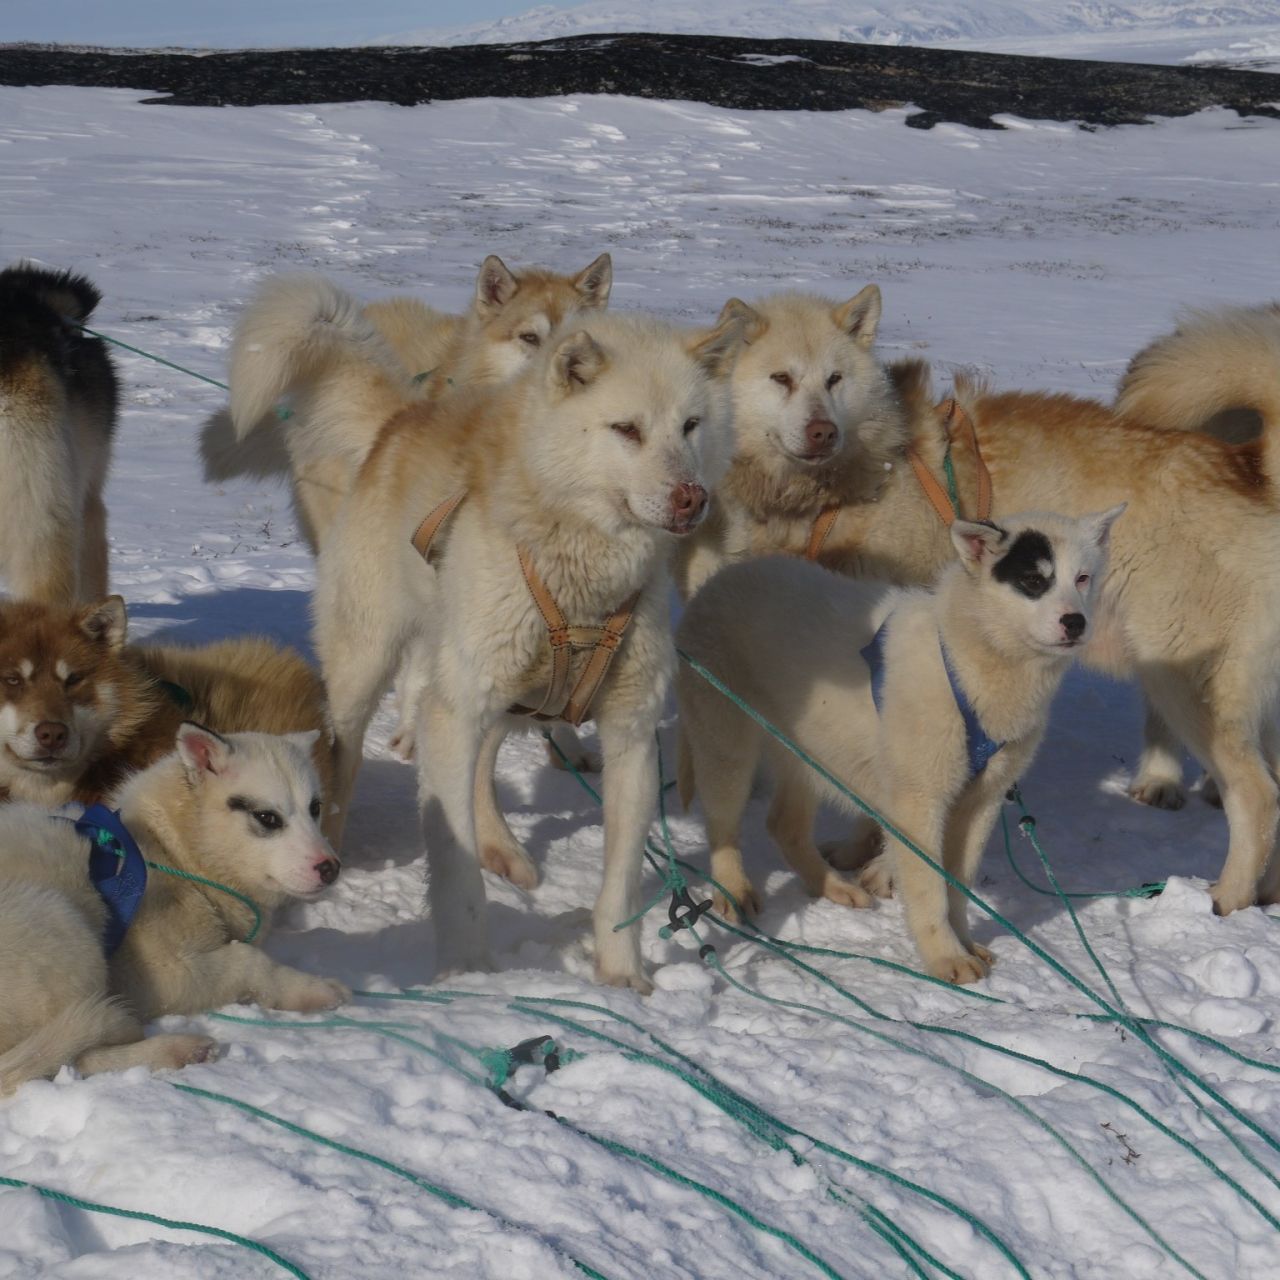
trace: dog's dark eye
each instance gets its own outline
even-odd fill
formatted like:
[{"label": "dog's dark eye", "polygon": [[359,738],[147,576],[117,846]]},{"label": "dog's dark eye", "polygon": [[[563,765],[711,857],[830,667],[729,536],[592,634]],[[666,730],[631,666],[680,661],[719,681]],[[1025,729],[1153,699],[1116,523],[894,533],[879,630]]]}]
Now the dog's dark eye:
[{"label": "dog's dark eye", "polygon": [[84,678],[82,674],[78,673],[71,673],[64,679],[64,688],[71,689],[82,683]]},{"label": "dog's dark eye", "polygon": [[628,440],[634,443],[640,443],[641,439],[641,434],[638,428],[634,423],[628,422],[611,423],[611,430]]},{"label": "dog's dark eye", "polygon": [[317,797],[313,798],[309,806],[309,812],[312,819],[318,821],[321,814],[321,800]]},{"label": "dog's dark eye", "polygon": [[826,387],[829,391],[842,381],[843,375],[838,372],[833,372],[826,381]]},{"label": "dog's dark eye", "polygon": [[3,677],[4,683],[11,687],[20,687],[23,683],[23,679],[20,675],[14,674],[8,674]]},{"label": "dog's dark eye", "polygon": [[1076,584],[1077,588],[1082,589],[1088,585],[1091,580],[1090,574],[1082,573],[1076,579]]},{"label": "dog's dark eye", "polygon": [[538,333],[531,331],[523,332],[518,335],[520,341],[531,347],[535,348],[540,345],[541,339]]},{"label": "dog's dark eye", "polygon": [[1042,593],[1045,587],[1046,581],[1043,575],[1035,572],[1024,575],[1021,580],[1022,586],[1025,591],[1029,593]]},{"label": "dog's dark eye", "polygon": [[786,372],[776,372],[770,375],[771,379],[788,391],[792,390],[794,386],[794,382],[790,374]]},{"label": "dog's dark eye", "polygon": [[701,418],[694,416],[685,421],[682,429],[685,436],[690,435],[700,424]]},{"label": "dog's dark eye", "polygon": [[284,825],[284,819],[280,813],[270,810],[257,810],[252,813],[253,818],[261,828],[267,831],[274,831],[282,829]]}]

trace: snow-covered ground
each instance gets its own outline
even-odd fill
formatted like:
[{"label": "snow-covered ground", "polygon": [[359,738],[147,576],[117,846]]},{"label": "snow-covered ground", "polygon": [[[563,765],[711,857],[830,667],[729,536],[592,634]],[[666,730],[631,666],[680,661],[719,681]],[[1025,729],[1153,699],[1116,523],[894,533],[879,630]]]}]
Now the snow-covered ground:
[{"label": "snow-covered ground", "polygon": [[1060,57],[1177,64],[1212,64],[1254,69],[1280,68],[1280,5],[1273,0],[1243,0],[1228,4],[1189,0],[1150,0],[1129,4],[1096,3],[1086,0],[936,0],[906,4],[855,0],[703,0],[692,6],[681,0],[591,0],[577,5],[542,5],[512,16],[450,28],[418,26],[376,40],[380,44],[491,43],[546,39],[594,33],[647,31],[729,35],[765,38],[805,38],[899,45],[923,45]]},{"label": "snow-covered ground", "polygon": [[[1196,1107],[1131,1031],[1078,1017],[1094,1007],[1001,927],[976,927],[1000,960],[980,999],[861,961],[809,954],[802,958],[890,1019],[881,1021],[782,958],[709,927],[737,990],[703,966],[687,938],[660,939],[661,907],[644,924],[644,948],[659,990],[647,1000],[592,985],[587,939],[602,839],[598,811],[570,778],[545,769],[537,739],[520,739],[502,755],[500,793],[546,879],[533,893],[488,881],[499,971],[453,984],[483,997],[438,1006],[359,1000],[346,1014],[437,1049],[508,1046],[546,1032],[583,1056],[548,1077],[527,1068],[511,1087],[536,1109],[522,1114],[409,1042],[368,1027],[269,1027],[191,1019],[227,1045],[223,1059],[173,1079],[233,1097],[406,1169],[477,1207],[453,1207],[399,1174],[141,1073],[29,1084],[0,1108],[0,1174],[112,1205],[231,1230],[267,1243],[315,1280],[573,1276],[573,1257],[611,1280],[1024,1275],[980,1230],[945,1207],[802,1138],[780,1151],[666,1069],[554,1022],[549,1006],[512,1008],[519,995],[587,1000],[634,1020],[803,1133],[946,1197],[976,1217],[1035,1278],[1264,1280],[1276,1274],[1277,1142],[1225,1119],[1239,1150]],[[242,109],[143,107],[131,91],[0,88],[0,217],[5,253],[87,271],[106,295],[96,324],[111,335],[218,378],[238,306],[266,272],[318,268],[366,297],[407,290],[460,309],[486,252],[580,268],[604,248],[615,255],[615,304],[705,323],[726,298],[795,285],[845,298],[872,279],[885,289],[884,352],[980,366],[1004,384],[1108,395],[1128,355],[1167,326],[1180,302],[1260,302],[1274,285],[1280,127],[1215,110],[1187,120],[1094,132],[1010,119],[1008,132],[903,128],[902,113],[760,114],[606,98]],[[1161,898],[1084,901],[1083,928],[1133,1009],[1217,1035],[1240,1053],[1277,1066],[1275,1006],[1280,993],[1280,925],[1255,909],[1217,920],[1205,889],[1225,850],[1223,817],[1194,798],[1181,814],[1139,809],[1122,794],[1139,739],[1131,690],[1077,673],[1065,687],[1048,742],[1024,789],[1066,887],[1107,891],[1174,876]],[[200,640],[252,628],[305,643],[312,569],[281,492],[265,485],[203,487],[195,458],[198,427],[221,393],[164,367],[121,353],[126,400],[109,497],[115,585],[128,597],[135,632]],[[359,988],[389,991],[433,978],[411,771],[383,751],[392,720],[384,711],[370,737],[343,877],[323,901],[286,913],[268,949]],[[284,1272],[235,1245],[0,1189],[0,1277],[73,1279],[270,1277]],[[913,963],[896,904],[861,913],[806,899],[770,850],[759,800],[749,812],[748,862],[768,892],[763,927],[790,940]],[[1023,887],[993,847],[978,889],[1095,990],[1102,990],[1060,905]],[[1171,1032],[1160,1039],[1268,1135],[1280,1134],[1280,1093],[1271,1072]],[[945,1027],[1094,1078],[1139,1103],[1189,1145],[1093,1085],[905,1021]],[[866,1201],[951,1268],[909,1267],[867,1224]],[[624,1144],[746,1207],[753,1221],[627,1154],[592,1143],[578,1130]],[[559,1010],[670,1063],[642,1032],[587,1010]],[[704,855],[697,818],[675,818],[675,844],[696,862]],[[1069,1143],[1150,1230],[1112,1199],[1044,1124]],[[1197,1149],[1257,1200],[1253,1207],[1195,1157]]]}]

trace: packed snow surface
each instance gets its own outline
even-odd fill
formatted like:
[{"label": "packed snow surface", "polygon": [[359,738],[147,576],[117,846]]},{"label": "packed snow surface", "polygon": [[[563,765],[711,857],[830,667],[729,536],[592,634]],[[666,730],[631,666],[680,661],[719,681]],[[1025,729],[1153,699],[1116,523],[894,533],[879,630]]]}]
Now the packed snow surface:
[{"label": "packed snow surface", "polygon": [[[962,1277],[1265,1279],[1276,1275],[1279,925],[1258,909],[1216,919],[1206,890],[1226,847],[1223,816],[1194,797],[1181,813],[1140,809],[1123,794],[1138,747],[1138,703],[1129,687],[1074,673],[1024,791],[1066,888],[1115,891],[1171,876],[1162,897],[1081,899],[1083,930],[1131,1009],[1213,1035],[1252,1063],[1170,1031],[1158,1038],[1261,1133],[1180,1088],[1131,1030],[1080,1017],[1097,1007],[1002,927],[980,920],[975,932],[1000,961],[976,997],[858,959],[798,957],[885,1016],[881,1019],[764,948],[706,926],[733,987],[701,961],[687,934],[661,939],[662,905],[644,920],[644,951],[658,988],[649,999],[592,985],[588,917],[600,869],[600,812],[569,775],[548,771],[536,737],[511,740],[500,759],[500,795],[545,878],[531,893],[488,879],[497,971],[449,981],[477,998],[436,1005],[358,999],[344,1014],[362,1027],[286,1015],[287,1027],[172,1019],[219,1037],[225,1056],[167,1079],[135,1073],[30,1083],[0,1107],[0,1174],[110,1205],[220,1228],[262,1241],[315,1280],[445,1277],[530,1280],[582,1274],[571,1259],[612,1280],[943,1275],[928,1261],[913,1271],[863,1212],[867,1204]],[[1109,396],[1128,356],[1170,324],[1178,304],[1262,302],[1274,281],[1280,127],[1218,110],[1180,121],[1092,132],[1007,118],[1007,132],[903,128],[903,113],[758,114],[603,97],[391,106],[179,110],[140,104],[141,91],[0,89],[0,217],[6,253],[87,272],[104,290],[96,328],[212,378],[224,378],[230,330],[254,283],[276,270],[319,269],[365,298],[407,291],[460,310],[486,253],[576,270],[607,248],[615,260],[614,304],[705,325],[728,297],[797,286],[844,299],[873,279],[885,290],[882,352],[979,367],[1000,383]],[[201,641],[252,629],[306,643],[313,568],[279,488],[200,483],[196,434],[222,393],[183,374],[121,351],[125,401],[109,495],[114,585],[128,597],[134,632]],[[389,702],[370,733],[343,876],[322,901],[285,912],[267,946],[276,957],[386,993],[435,979],[411,769],[388,756]],[[235,1244],[0,1189],[0,1276],[68,1280],[263,1278],[285,1272]],[[914,964],[896,903],[861,912],[807,899],[771,849],[757,798],[746,823],[749,867],[767,895],[762,927],[791,941]],[[1060,904],[1018,881],[996,839],[977,887],[994,907],[1098,992],[1105,990]],[[484,1074],[465,1046],[507,1047],[545,1033],[576,1054],[555,1074],[524,1067],[508,1087],[533,1110],[518,1112],[420,1046]],[[801,1133],[784,1150],[660,1064],[675,1061],[641,1026]],[[399,1167],[475,1207],[447,1203],[405,1176],[208,1098],[177,1091],[175,1082],[230,1096]],[[675,846],[696,863],[706,855],[697,815],[672,817]],[[511,1004],[529,995],[593,1002],[639,1025],[585,1010]],[[749,1218],[645,1161],[583,1135],[621,1144],[743,1207]],[[552,1020],[557,1011],[652,1056],[642,1059]],[[1171,1128],[1181,1144],[1126,1102],[1069,1074],[1092,1076]],[[973,1221],[885,1176],[888,1171],[965,1209]],[[1014,853],[1037,885],[1044,875],[1017,834]],[[1253,1206],[1197,1159],[1197,1151],[1238,1182]]]}]

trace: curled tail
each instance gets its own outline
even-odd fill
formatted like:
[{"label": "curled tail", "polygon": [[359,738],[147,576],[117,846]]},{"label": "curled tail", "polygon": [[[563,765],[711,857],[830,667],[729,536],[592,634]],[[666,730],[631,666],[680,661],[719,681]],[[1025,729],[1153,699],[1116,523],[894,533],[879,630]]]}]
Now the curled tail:
[{"label": "curled tail", "polygon": [[[1270,453],[1269,437],[1280,432],[1280,303],[1256,307],[1188,312],[1174,332],[1158,339],[1132,358],[1120,385],[1115,406],[1118,411],[1145,424],[1169,430],[1206,432],[1234,444],[1263,437],[1265,452]],[[1267,471],[1275,478],[1280,472],[1268,461]]]},{"label": "curled tail", "polygon": [[51,1076],[63,1065],[72,1063],[86,1051],[105,1044],[117,1043],[132,1037],[128,1034],[137,1024],[118,1004],[104,995],[91,997],[65,1008],[37,1031],[0,1056],[0,1097],[10,1094],[26,1081]]}]

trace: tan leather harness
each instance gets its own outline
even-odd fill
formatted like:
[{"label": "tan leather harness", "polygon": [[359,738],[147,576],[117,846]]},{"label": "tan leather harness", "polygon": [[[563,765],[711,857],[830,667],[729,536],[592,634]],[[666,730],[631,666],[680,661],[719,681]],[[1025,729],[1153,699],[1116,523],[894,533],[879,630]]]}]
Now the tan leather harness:
[{"label": "tan leather harness", "polygon": [[[547,631],[552,661],[551,677],[543,700],[535,707],[514,703],[508,711],[541,720],[564,720],[576,727],[589,717],[591,706],[606,678],[616,652],[623,641],[641,594],[638,589],[599,626],[571,626],[537,572],[528,548],[517,545],[517,554],[525,584]],[[434,537],[467,496],[465,491],[451,496],[431,511],[418,526],[410,542],[428,564]],[[571,689],[575,655],[581,652],[588,655]]]},{"label": "tan leather harness", "polygon": [[[977,475],[977,495],[975,520],[989,521],[993,498],[992,481],[981,452],[972,419],[952,397],[942,407],[945,414],[948,436],[954,440],[960,432],[964,434],[973,453]],[[931,472],[913,444],[907,448],[906,454],[917,480],[930,503],[946,527],[950,527],[960,515],[947,491]],[[842,508],[838,503],[823,508],[815,518],[804,554],[806,560],[817,562]]]}]

